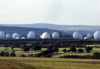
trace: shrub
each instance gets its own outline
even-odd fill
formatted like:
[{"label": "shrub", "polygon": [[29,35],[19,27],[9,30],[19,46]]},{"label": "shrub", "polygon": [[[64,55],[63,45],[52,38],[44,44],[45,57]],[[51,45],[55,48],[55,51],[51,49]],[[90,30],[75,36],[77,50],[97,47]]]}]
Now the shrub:
[{"label": "shrub", "polygon": [[64,54],[66,51],[66,49],[63,49]]},{"label": "shrub", "polygon": [[1,51],[0,55],[3,56],[4,56],[4,53],[6,52],[2,51]]},{"label": "shrub", "polygon": [[70,52],[70,50],[67,50],[67,52]]},{"label": "shrub", "polygon": [[41,57],[41,53],[37,53],[39,54],[35,54],[34,57]]},{"label": "shrub", "polygon": [[21,57],[25,57],[27,56],[23,54],[21,55],[19,56]]},{"label": "shrub", "polygon": [[82,49],[78,49],[78,53],[84,52],[84,50]]},{"label": "shrub", "polygon": [[9,56],[9,52],[5,52],[4,55],[5,56]]},{"label": "shrub", "polygon": [[96,52],[94,53],[93,54],[93,58],[98,59],[100,59],[100,53]]},{"label": "shrub", "polygon": [[9,55],[9,56],[13,56],[11,57],[16,56],[14,49]]},{"label": "shrub", "polygon": [[75,47],[71,47],[70,50],[72,52],[76,52],[76,48]]},{"label": "shrub", "polygon": [[49,54],[45,55],[42,57],[51,57],[51,55]]},{"label": "shrub", "polygon": [[28,57],[33,57],[33,54],[28,54]]}]

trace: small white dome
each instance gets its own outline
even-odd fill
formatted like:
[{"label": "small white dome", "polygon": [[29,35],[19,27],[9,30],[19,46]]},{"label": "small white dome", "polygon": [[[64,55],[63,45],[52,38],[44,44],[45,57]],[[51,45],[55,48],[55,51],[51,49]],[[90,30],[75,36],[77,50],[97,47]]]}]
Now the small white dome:
[{"label": "small white dome", "polygon": [[50,38],[50,35],[46,32],[45,31],[42,35],[42,37],[43,39]]},{"label": "small white dome", "polygon": [[25,39],[25,37],[21,37],[21,39]]},{"label": "small white dome", "polygon": [[94,39],[99,40],[100,40],[100,31],[96,31],[94,34]]},{"label": "small white dome", "polygon": [[20,39],[20,37],[16,37],[16,39]]},{"label": "small white dome", "polygon": [[52,37],[53,38],[59,38],[59,33],[57,32],[53,32]]},{"label": "small white dome", "polygon": [[27,36],[28,40],[29,39],[35,38],[35,33],[32,31],[30,31]]},{"label": "small white dome", "polygon": [[87,37],[84,37],[84,39],[87,39]]},{"label": "small white dome", "polygon": [[76,31],[76,32],[73,33],[73,38],[78,39],[80,39],[81,35],[80,33]]},{"label": "small white dome", "polygon": [[15,39],[18,37],[19,37],[21,36],[17,33],[13,33],[12,38]]},{"label": "small white dome", "polygon": [[6,34],[6,39],[11,39],[11,35],[10,34]]},{"label": "small white dome", "polygon": [[89,33],[87,36],[87,39],[91,39],[92,37],[91,33],[90,35]]},{"label": "small white dome", "polygon": [[0,39],[5,39],[5,33],[2,31],[0,31]]}]

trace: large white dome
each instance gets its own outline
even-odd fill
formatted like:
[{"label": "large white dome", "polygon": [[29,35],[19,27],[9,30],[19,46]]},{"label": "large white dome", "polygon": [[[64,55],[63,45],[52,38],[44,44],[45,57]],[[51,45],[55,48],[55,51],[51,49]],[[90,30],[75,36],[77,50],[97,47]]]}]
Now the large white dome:
[{"label": "large white dome", "polygon": [[89,33],[87,36],[87,39],[91,39],[92,37],[91,33],[90,35]]},{"label": "large white dome", "polygon": [[42,35],[42,37],[43,39],[50,38],[50,35],[46,32],[45,31]]},{"label": "large white dome", "polygon": [[6,39],[11,39],[11,35],[10,34],[6,34]]},{"label": "large white dome", "polygon": [[82,37],[80,33],[76,31],[76,32],[73,33],[73,38],[77,39],[81,39],[79,38]]},{"label": "large white dome", "polygon": [[27,36],[28,40],[29,39],[35,38],[35,32],[31,31],[30,31]]},{"label": "large white dome", "polygon": [[0,31],[0,39],[5,39],[5,33],[2,31]]},{"label": "large white dome", "polygon": [[52,37],[53,38],[59,38],[59,33],[57,32],[53,32]]},{"label": "large white dome", "polygon": [[94,39],[99,40],[100,40],[100,31],[96,31],[94,34]]},{"label": "large white dome", "polygon": [[17,33],[13,33],[12,38],[15,39],[18,37],[19,37],[21,36]]}]

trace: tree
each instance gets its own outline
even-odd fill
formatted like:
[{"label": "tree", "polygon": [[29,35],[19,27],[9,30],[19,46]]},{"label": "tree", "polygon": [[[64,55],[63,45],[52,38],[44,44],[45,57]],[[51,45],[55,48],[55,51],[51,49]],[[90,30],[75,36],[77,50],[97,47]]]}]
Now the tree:
[{"label": "tree", "polygon": [[76,52],[76,48],[75,47],[71,47],[70,50],[70,51],[75,52]]},{"label": "tree", "polygon": [[32,50],[36,50],[35,51],[41,50],[41,46],[34,46],[30,49]]},{"label": "tree", "polygon": [[53,45],[51,45],[46,48],[48,49],[52,49],[53,47]]},{"label": "tree", "polygon": [[26,48],[26,45],[25,44],[21,44],[20,47],[22,51],[25,46]]},{"label": "tree", "polygon": [[9,56],[13,56],[11,57],[16,56],[14,49],[9,55]]},{"label": "tree", "polygon": [[53,47],[54,52],[57,52],[57,54],[59,50],[58,47]]},{"label": "tree", "polygon": [[5,49],[3,49],[7,52],[9,45],[8,44],[4,44]]},{"label": "tree", "polygon": [[6,52],[2,51],[1,51],[0,55],[3,56],[4,56],[4,53]]},{"label": "tree", "polygon": [[10,47],[12,51],[15,46],[15,44],[14,44],[10,46]]},{"label": "tree", "polygon": [[80,53],[85,51],[82,49],[78,49],[79,54]]},{"label": "tree", "polygon": [[30,50],[30,48],[29,47],[25,47],[24,46],[23,51],[25,51],[25,52]]},{"label": "tree", "polygon": [[63,49],[64,54],[66,51],[66,49]]},{"label": "tree", "polygon": [[86,52],[90,52],[92,49],[93,51],[92,47],[85,47]]},{"label": "tree", "polygon": [[100,53],[96,52],[94,54],[93,52],[93,57],[96,59],[100,59]]},{"label": "tree", "polygon": [[9,52],[5,52],[4,55],[5,56],[9,56]]}]

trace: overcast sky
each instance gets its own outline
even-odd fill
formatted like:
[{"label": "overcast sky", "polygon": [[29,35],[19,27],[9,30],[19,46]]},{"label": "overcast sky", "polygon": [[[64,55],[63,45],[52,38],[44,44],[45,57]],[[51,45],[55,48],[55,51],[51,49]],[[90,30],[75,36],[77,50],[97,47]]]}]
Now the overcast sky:
[{"label": "overcast sky", "polygon": [[70,25],[100,25],[100,0],[0,0],[0,24],[25,24],[42,23],[49,23],[53,24]]}]

